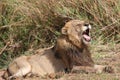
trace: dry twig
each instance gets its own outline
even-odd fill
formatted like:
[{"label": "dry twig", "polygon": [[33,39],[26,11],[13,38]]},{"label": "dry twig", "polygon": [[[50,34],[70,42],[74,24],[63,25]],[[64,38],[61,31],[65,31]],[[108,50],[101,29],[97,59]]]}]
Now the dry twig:
[{"label": "dry twig", "polygon": [[10,43],[11,42],[7,42],[7,43],[4,47],[0,52],[0,56],[1,55]]}]

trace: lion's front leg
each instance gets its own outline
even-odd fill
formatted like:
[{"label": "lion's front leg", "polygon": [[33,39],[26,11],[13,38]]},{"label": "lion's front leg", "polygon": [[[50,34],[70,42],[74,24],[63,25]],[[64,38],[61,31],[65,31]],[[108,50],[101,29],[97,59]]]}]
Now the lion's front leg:
[{"label": "lion's front leg", "polygon": [[66,67],[65,70],[66,73],[70,73],[73,67],[73,64],[71,59],[69,58],[64,58],[62,59]]},{"label": "lion's front leg", "polygon": [[100,73],[104,72],[113,73],[114,71],[113,67],[109,66],[99,65],[94,65],[94,68],[96,73]]},{"label": "lion's front leg", "polygon": [[72,73],[82,73],[80,72],[85,73],[100,73],[104,72],[113,73],[115,72],[113,67],[109,66],[101,65],[96,65],[92,66],[76,66],[73,68]]}]

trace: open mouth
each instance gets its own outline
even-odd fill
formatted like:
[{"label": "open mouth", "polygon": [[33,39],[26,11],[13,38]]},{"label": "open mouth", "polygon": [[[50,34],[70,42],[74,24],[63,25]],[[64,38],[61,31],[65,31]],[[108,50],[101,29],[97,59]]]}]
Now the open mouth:
[{"label": "open mouth", "polygon": [[82,35],[83,35],[84,40],[88,42],[92,41],[91,40],[91,38],[89,34],[89,28],[85,30]]}]

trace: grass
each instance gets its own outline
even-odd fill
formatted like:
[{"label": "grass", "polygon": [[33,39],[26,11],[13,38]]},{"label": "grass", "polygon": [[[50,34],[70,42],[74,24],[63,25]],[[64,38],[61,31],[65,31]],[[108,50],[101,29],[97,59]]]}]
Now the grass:
[{"label": "grass", "polygon": [[[4,68],[8,65],[11,60],[20,55],[25,54],[25,52],[30,50],[31,49],[35,50],[34,49],[47,47],[53,45],[55,41],[60,34],[60,30],[62,26],[63,27],[66,22],[72,19],[88,20],[91,24],[93,26],[92,37],[93,38],[92,45],[97,46],[97,45],[118,44],[120,43],[120,1],[118,0],[106,0],[102,1],[98,0],[36,0],[1,0],[0,3],[0,68]],[[115,45],[111,46],[114,47]],[[6,44],[9,43],[8,45]]]}]

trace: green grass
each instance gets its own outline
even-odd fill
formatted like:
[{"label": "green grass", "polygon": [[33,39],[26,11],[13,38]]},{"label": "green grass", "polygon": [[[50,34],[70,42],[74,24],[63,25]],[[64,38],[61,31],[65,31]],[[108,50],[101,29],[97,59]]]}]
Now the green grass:
[{"label": "green grass", "polygon": [[[93,26],[92,35],[93,40],[92,43],[93,45],[97,44],[99,45],[103,45],[111,43],[117,44],[120,43],[120,1],[118,0],[107,0],[103,1],[97,0],[48,0],[21,0],[1,0],[0,3],[0,54],[0,68],[3,68],[7,66],[12,59],[23,54],[30,49],[34,49],[47,47],[54,44],[55,41],[60,34],[60,29],[64,26],[65,22],[70,20],[73,19],[88,20],[91,24]],[[8,42],[10,43],[4,50],[4,48]],[[2,49],[4,51],[1,53]]]}]

